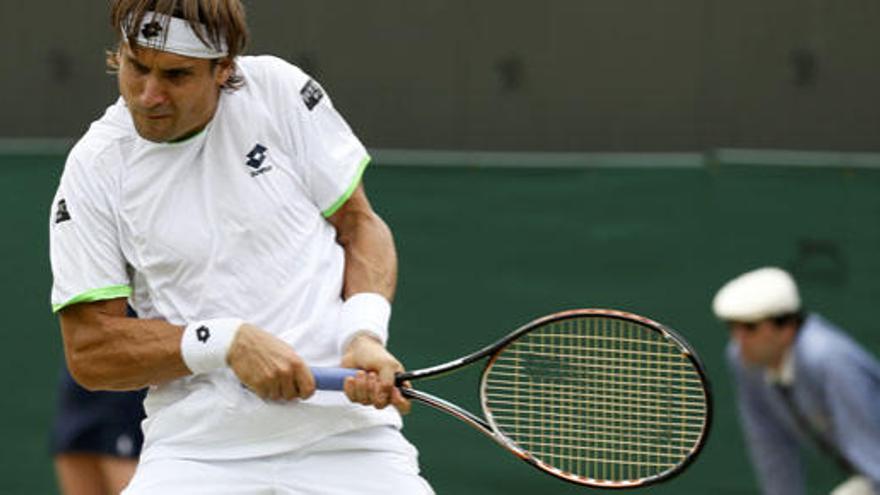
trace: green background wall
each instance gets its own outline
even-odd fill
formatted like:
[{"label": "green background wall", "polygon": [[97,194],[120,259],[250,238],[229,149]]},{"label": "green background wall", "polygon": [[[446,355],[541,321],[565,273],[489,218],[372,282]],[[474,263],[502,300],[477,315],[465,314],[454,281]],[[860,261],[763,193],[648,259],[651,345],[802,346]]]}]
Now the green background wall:
[{"label": "green background wall", "polygon": [[[722,357],[726,333],[709,312],[711,297],[722,282],[742,271],[770,263],[790,268],[800,279],[806,303],[851,331],[874,352],[880,351],[880,335],[871,313],[880,291],[880,193],[880,173],[874,157],[847,155],[784,155],[720,152],[701,155],[586,155],[565,157],[565,163],[585,166],[545,169],[528,166],[553,161],[553,156],[464,156],[464,165],[503,160],[521,166],[400,167],[400,156],[376,152],[377,163],[365,177],[374,205],[395,231],[400,258],[400,283],[393,321],[391,347],[411,369],[429,365],[472,351],[532,318],[558,310],[577,307],[612,307],[644,314],[676,328],[694,344],[708,366],[715,392],[717,416],[709,443],[696,464],[674,481],[639,493],[674,494],[740,494],[757,492],[736,423],[732,391]],[[47,429],[53,408],[55,376],[62,357],[59,333],[48,303],[51,280],[47,254],[48,206],[60,175],[64,155],[10,153],[0,157],[1,304],[5,322],[0,373],[3,448],[0,452],[0,494],[49,494],[55,491],[47,445]],[[406,422],[406,434],[419,446],[424,473],[440,494],[511,494],[591,492],[550,479],[509,456],[477,432],[428,408],[417,406]],[[424,384],[437,392],[475,408],[476,372]],[[811,494],[827,493],[841,475],[814,453],[809,453]],[[824,167],[783,167],[819,163]],[[439,154],[429,161],[445,161]]]}]

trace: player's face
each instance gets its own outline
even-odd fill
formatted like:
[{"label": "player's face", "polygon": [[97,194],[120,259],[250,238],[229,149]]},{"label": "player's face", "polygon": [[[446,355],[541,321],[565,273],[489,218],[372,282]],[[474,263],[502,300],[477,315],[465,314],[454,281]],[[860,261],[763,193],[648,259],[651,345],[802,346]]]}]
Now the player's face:
[{"label": "player's face", "polygon": [[169,142],[185,137],[202,129],[212,118],[216,109],[221,86],[231,74],[230,64],[222,63],[216,64],[208,60],[187,57],[147,48],[140,48],[134,51],[124,44],[119,52],[119,65],[118,80],[120,93],[125,101],[132,116],[138,134],[145,139],[155,142]]},{"label": "player's face", "polygon": [[729,324],[731,336],[739,345],[741,358],[745,364],[750,365],[774,368],[779,366],[790,341],[789,333],[771,320],[765,320],[755,323],[748,323],[734,322]]}]

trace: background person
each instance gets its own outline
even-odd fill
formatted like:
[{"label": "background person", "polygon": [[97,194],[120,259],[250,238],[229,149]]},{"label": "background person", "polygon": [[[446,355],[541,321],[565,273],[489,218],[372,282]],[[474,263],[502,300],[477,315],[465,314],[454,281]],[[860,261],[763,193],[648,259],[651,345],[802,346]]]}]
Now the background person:
[{"label": "background person", "polygon": [[58,391],[59,396],[50,436],[52,454],[60,493],[64,495],[117,495],[128,484],[135,471],[143,440],[140,423],[145,418],[142,403],[146,390],[127,392],[94,392],[85,389],[75,382],[65,367],[59,373]]},{"label": "background person", "polygon": [[834,495],[869,495],[877,493],[880,480],[880,363],[840,329],[817,314],[803,312],[799,291],[793,278],[781,268],[767,267],[745,273],[725,284],[714,297],[713,309],[716,316],[728,324],[731,338],[727,355],[737,386],[740,421],[760,483],[766,495],[800,495],[805,493],[804,473],[799,458],[799,445],[810,441],[851,477],[834,491]]}]

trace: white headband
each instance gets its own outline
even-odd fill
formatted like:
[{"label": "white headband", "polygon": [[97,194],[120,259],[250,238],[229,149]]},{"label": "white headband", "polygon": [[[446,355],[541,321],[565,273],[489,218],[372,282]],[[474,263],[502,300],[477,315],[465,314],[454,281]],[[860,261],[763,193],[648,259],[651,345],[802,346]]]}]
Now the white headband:
[{"label": "white headband", "polygon": [[[228,48],[225,40],[221,40],[219,47],[210,46],[202,41],[191,28],[186,20],[149,11],[144,13],[143,20],[137,32],[136,42],[140,46],[194,58],[207,59],[222,58],[228,56]],[[123,36],[127,41],[126,28],[123,25]],[[207,33],[203,25],[202,33]],[[132,22],[130,17],[128,25]]]}]

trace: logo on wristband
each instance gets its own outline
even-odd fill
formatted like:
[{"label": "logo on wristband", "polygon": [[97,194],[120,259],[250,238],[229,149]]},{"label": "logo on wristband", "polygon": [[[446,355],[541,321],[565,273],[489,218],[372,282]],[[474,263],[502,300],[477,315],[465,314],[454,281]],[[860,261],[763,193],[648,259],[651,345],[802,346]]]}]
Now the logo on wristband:
[{"label": "logo on wristband", "polygon": [[200,342],[205,343],[209,340],[210,336],[210,330],[205,326],[200,326],[196,331],[197,338]]}]

